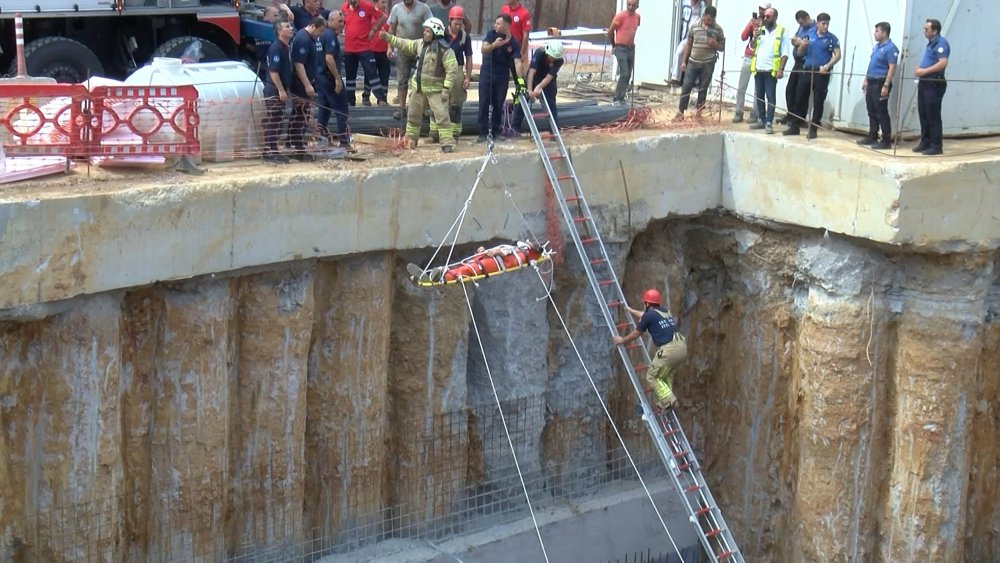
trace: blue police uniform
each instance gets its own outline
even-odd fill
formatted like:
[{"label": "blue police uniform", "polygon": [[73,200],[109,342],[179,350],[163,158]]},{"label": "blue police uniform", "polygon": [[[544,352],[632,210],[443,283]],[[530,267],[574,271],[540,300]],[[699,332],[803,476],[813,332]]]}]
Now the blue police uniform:
[{"label": "blue police uniform", "polygon": [[805,124],[805,117],[809,106],[810,92],[813,100],[813,109],[809,136],[814,138],[821,122],[831,74],[828,68],[826,73],[819,73],[820,67],[828,64],[832,59],[835,50],[840,48],[839,40],[834,34],[830,33],[819,35],[816,28],[812,26],[807,36],[809,41],[803,58],[802,71],[796,85],[796,89],[793,96],[794,104],[791,109],[791,119],[788,134],[796,134],[801,124]]},{"label": "blue police uniform", "polygon": [[889,94],[892,88],[891,81],[888,85],[888,91],[886,97],[881,95],[882,88],[886,83],[890,65],[898,64],[899,50],[888,38],[885,42],[874,45],[871,58],[866,74],[866,108],[869,119],[869,128],[868,137],[859,142],[863,144],[873,144],[880,140],[879,133],[881,129],[881,139],[876,148],[888,148],[892,138],[889,108]]},{"label": "blue police uniform", "polygon": [[[550,63],[543,46],[533,52],[530,63],[529,69],[534,69],[535,73],[531,84],[526,85],[529,89],[533,89],[547,76],[552,75],[552,81],[543,89],[543,93],[548,103],[554,121],[558,122],[558,111],[556,102],[558,73],[562,66],[563,58],[557,59]],[[530,112],[530,108],[523,108],[515,111],[514,127],[515,131],[520,131],[525,117],[525,112]]]},{"label": "blue police uniform", "polygon": [[292,115],[289,124],[289,142],[296,153],[300,155],[305,153],[304,134],[311,103],[307,93],[306,86],[300,79],[298,74],[294,69],[297,63],[303,65],[310,86],[314,83],[317,69],[316,42],[306,29],[302,29],[296,32],[291,44],[290,53],[293,69],[291,92],[293,96]]},{"label": "blue police uniform", "polygon": [[[511,38],[509,43],[500,48],[484,54],[480,74],[478,87],[479,91],[479,107],[478,120],[480,136],[485,136],[490,133],[494,135],[499,134],[504,101],[508,88],[508,80],[509,76],[517,77],[514,64],[514,59],[520,59],[521,45],[516,39]],[[494,30],[490,30],[483,39],[484,43],[491,43],[497,39],[503,37]]]},{"label": "blue police uniform", "polygon": [[[805,57],[798,54],[798,49],[793,47],[792,51],[793,55],[793,64],[791,72],[787,73],[788,81],[786,85],[786,104],[789,114],[786,118],[788,124],[795,123],[792,114],[799,115],[792,109],[797,107],[796,98],[800,81],[804,80],[808,80],[807,76],[803,73]],[[815,20],[807,26],[799,26],[794,36],[798,38],[811,38],[815,31]],[[804,103],[808,104],[808,99]]]},{"label": "blue police uniform", "polygon": [[333,29],[327,28],[319,39],[322,49],[322,56],[319,57],[316,77],[317,104],[317,119],[320,132],[325,137],[333,139],[328,130],[328,124],[332,113],[335,117],[336,123],[335,138],[342,144],[349,144],[346,135],[348,114],[349,110],[346,87],[338,94],[335,89],[336,83],[335,78],[326,65],[326,55],[332,57],[339,73],[343,76],[343,61],[342,52],[338,35]]},{"label": "blue police uniform", "polygon": [[294,18],[293,21],[293,25],[296,30],[304,29],[315,17],[321,17],[325,20],[327,20],[329,16],[329,11],[321,8],[315,15],[308,12],[303,5],[299,5],[290,7]]},{"label": "blue police uniform", "polygon": [[285,103],[278,98],[278,90],[271,77],[272,72],[277,74],[285,91],[289,92],[292,76],[292,67],[288,45],[279,40],[275,40],[271,45],[266,56],[267,70],[267,75],[264,89],[265,103],[267,114],[264,121],[264,135],[265,155],[272,155],[278,153],[277,143],[284,114]]},{"label": "blue police uniform", "polygon": [[[918,85],[918,111],[921,127],[921,140],[915,150],[919,149],[927,152],[940,153],[943,147],[943,128],[941,116],[942,100],[947,88],[944,69],[938,72],[920,77]],[[950,54],[950,46],[945,38],[939,34],[928,42],[920,62],[920,68],[928,68],[944,58],[948,58]]]}]

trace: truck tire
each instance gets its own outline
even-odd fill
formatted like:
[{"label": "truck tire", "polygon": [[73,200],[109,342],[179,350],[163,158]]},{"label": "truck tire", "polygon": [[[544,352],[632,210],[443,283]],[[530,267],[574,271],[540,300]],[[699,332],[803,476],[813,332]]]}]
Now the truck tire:
[{"label": "truck tire", "polygon": [[[55,78],[58,83],[81,83],[93,76],[103,76],[104,68],[100,60],[88,47],[77,41],[68,38],[55,36],[38,39],[25,46],[25,55],[27,71],[30,76]],[[16,60],[10,66],[10,76],[16,75]]]},{"label": "truck tire", "polygon": [[217,45],[211,41],[206,39],[193,36],[181,36],[166,41],[157,47],[152,54],[152,58],[161,57],[176,58],[180,58],[186,49],[195,41],[200,41],[203,56],[200,62],[211,62],[229,60],[227,54]]}]

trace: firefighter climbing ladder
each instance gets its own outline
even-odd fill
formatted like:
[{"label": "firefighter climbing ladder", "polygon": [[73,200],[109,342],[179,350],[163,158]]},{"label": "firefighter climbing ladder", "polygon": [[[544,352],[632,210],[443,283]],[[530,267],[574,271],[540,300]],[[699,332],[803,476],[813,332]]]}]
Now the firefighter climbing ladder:
[{"label": "firefighter climbing ladder", "polygon": [[[655,412],[651,409],[637,374],[649,368],[650,358],[645,343],[640,339],[630,345],[618,346],[619,352],[631,382],[641,402],[643,419],[702,544],[712,561],[745,561],[705,481],[696,458],[673,409]],[[625,306],[626,300],[584,195],[566,147],[551,114],[546,98],[541,96],[542,117],[547,120],[551,133],[542,135],[533,118],[526,120],[565,221],[579,254],[589,282],[602,306],[603,317],[613,335],[618,335],[620,330],[636,326],[630,314],[625,314],[627,322],[617,323],[612,312]],[[519,94],[520,107],[529,108],[525,94]],[[639,353],[642,363],[633,363],[631,353]],[[561,174],[555,171],[556,162],[562,163],[565,172]]]}]

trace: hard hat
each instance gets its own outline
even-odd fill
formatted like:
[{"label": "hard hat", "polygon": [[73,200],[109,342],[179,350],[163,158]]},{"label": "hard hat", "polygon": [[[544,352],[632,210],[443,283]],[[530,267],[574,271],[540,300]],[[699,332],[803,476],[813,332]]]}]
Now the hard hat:
[{"label": "hard hat", "polygon": [[433,17],[426,20],[423,24],[423,28],[429,28],[432,32],[434,36],[439,37],[443,37],[445,34],[445,29],[444,25],[441,20],[435,17]]},{"label": "hard hat", "polygon": [[645,291],[643,295],[643,302],[652,304],[656,305],[660,305],[661,301],[661,295],[659,291],[655,289],[650,288]]},{"label": "hard hat", "polygon": [[563,56],[563,47],[562,42],[557,40],[556,40],[546,42],[544,49],[545,54],[555,59],[561,59]]},{"label": "hard hat", "polygon": [[450,8],[448,15],[449,20],[454,19],[463,19],[464,21],[465,15],[464,10],[461,6],[457,6],[457,5]]}]

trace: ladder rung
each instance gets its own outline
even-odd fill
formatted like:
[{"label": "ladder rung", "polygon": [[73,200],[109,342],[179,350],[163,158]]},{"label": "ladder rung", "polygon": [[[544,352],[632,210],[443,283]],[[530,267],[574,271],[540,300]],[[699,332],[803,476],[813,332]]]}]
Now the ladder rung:
[{"label": "ladder rung", "polygon": [[698,517],[702,516],[706,514],[712,510],[712,507],[703,507],[695,511],[695,516]]},{"label": "ladder rung", "polygon": [[565,158],[562,154],[558,153],[550,153],[547,155],[550,160],[557,160]]},{"label": "ladder rung", "polygon": [[730,557],[735,554],[735,551],[727,551],[717,555],[718,560],[719,559],[725,559]]},{"label": "ladder rung", "polygon": [[612,300],[607,302],[607,307],[610,308],[616,307],[622,305],[621,301],[617,300]]},{"label": "ladder rung", "polygon": [[686,452],[682,450],[682,451],[679,452],[674,454],[674,457],[677,458],[681,458],[687,455],[687,452]]},{"label": "ladder rung", "polygon": [[677,466],[679,470],[684,471],[688,470],[691,466],[691,464],[687,463],[683,463],[685,464],[680,464]]},{"label": "ladder rung", "polygon": [[[615,325],[615,328],[620,331],[621,329],[630,327],[630,323],[626,322],[622,322],[624,323],[619,323]],[[650,390],[646,389],[645,391],[647,392]]]},{"label": "ladder rung", "polygon": [[606,262],[607,261],[602,258],[598,258],[590,260],[590,264],[593,265],[598,265]]},{"label": "ladder rung", "polygon": [[565,175],[561,176],[557,176],[557,180],[560,181],[561,181],[574,178],[573,177],[573,175]]},{"label": "ladder rung", "polygon": [[702,486],[696,483],[685,488],[684,491],[688,493],[700,490]]},{"label": "ladder rung", "polygon": [[590,237],[592,238],[587,238],[581,239],[581,243],[584,244],[590,244],[598,241],[599,240],[595,237]]},{"label": "ladder rung", "polygon": [[676,431],[672,430],[668,430],[663,432],[663,436],[666,437],[672,436],[672,435],[676,433]]},{"label": "ladder rung", "polygon": [[648,366],[647,364],[638,363],[640,364],[636,364],[633,366],[633,370],[637,372],[645,370],[649,367]]},{"label": "ladder rung", "polygon": [[626,349],[636,349],[642,347],[642,344],[630,344],[626,346]]},{"label": "ladder rung", "polygon": [[571,203],[583,199],[579,196],[569,196],[565,198],[565,202]]},{"label": "ladder rung", "polygon": [[585,222],[589,219],[586,217],[578,217],[573,219],[574,223],[580,223]]},{"label": "ladder rung", "polygon": [[612,279],[609,279],[605,280],[599,280],[599,285],[604,286],[608,286],[614,284],[614,280]]},{"label": "ladder rung", "polygon": [[722,528],[717,528],[711,530],[707,532],[705,532],[705,536],[708,537],[712,537],[716,536],[720,534],[724,531]]}]

